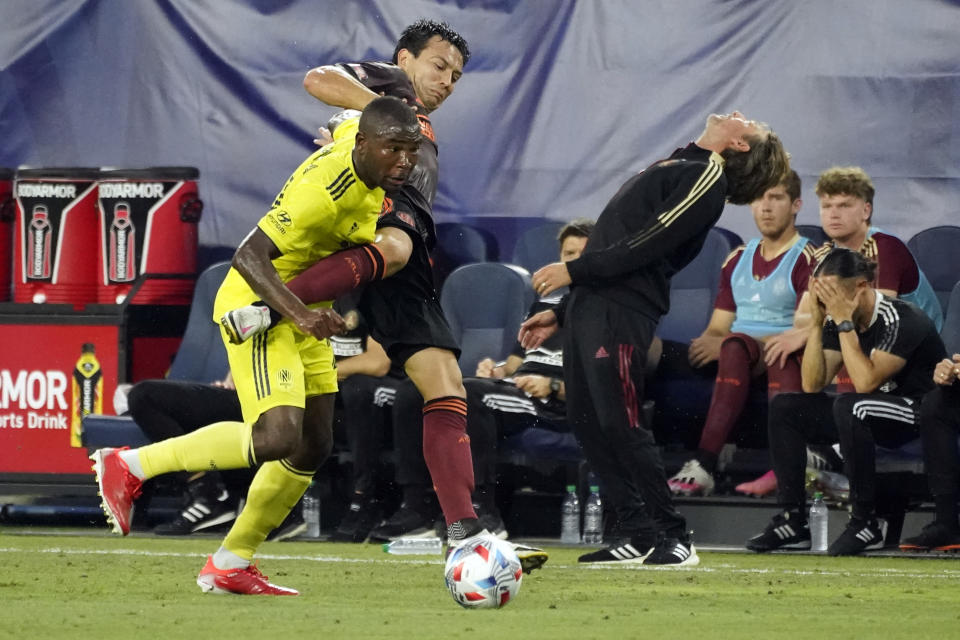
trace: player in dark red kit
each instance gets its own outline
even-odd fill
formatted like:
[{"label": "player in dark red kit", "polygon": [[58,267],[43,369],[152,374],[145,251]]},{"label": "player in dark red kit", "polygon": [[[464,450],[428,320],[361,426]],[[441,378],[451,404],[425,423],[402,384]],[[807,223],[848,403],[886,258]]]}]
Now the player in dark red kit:
[{"label": "player in dark red kit", "polygon": [[534,273],[533,285],[542,296],[569,284],[572,291],[555,310],[541,312],[523,323],[520,333],[521,345],[531,349],[564,324],[564,370],[568,418],[590,464],[600,478],[603,490],[617,514],[619,539],[608,547],[582,556],[580,562],[628,562],[650,564],[694,565],[700,562],[686,529],[686,521],[675,509],[650,426],[643,424],[641,408],[646,355],[660,317],[668,311],[670,278],[695,258],[727,201],[746,205],[780,182],[789,169],[787,155],[777,137],[766,126],[735,113],[709,116],[701,138],[628,180],[602,211],[582,256],[574,261],[550,264]]},{"label": "player in dark red kit", "polygon": [[[401,364],[424,398],[424,455],[446,522],[451,543],[481,532],[472,504],[473,476],[469,439],[466,434],[466,396],[457,362],[459,349],[441,309],[435,288],[428,254],[435,241],[432,207],[437,187],[437,146],[429,115],[450,96],[470,55],[465,39],[445,24],[423,19],[406,28],[397,43],[392,62],[343,63],[315,68],[307,73],[304,84],[309,94],[330,105],[359,110],[381,93],[401,98],[416,109],[424,139],[416,168],[405,185],[385,199],[375,244],[343,251],[317,263],[287,285],[304,302],[334,299],[362,285],[367,285],[358,307],[371,324],[371,333],[394,361]],[[266,307],[245,307],[226,314],[222,323],[238,342],[270,328],[280,317]],[[545,563],[547,555],[541,550],[517,548],[526,571]]]}]

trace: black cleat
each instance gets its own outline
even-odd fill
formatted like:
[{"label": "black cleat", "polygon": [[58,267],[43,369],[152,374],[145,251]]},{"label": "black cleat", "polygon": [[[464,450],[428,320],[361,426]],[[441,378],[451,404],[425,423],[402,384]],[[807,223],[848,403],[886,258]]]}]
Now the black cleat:
[{"label": "black cleat", "polygon": [[841,534],[829,547],[827,553],[831,556],[850,556],[859,554],[865,550],[880,549],[883,545],[884,533],[877,519],[865,520],[852,517],[847,526]]},{"label": "black cleat", "polygon": [[542,549],[514,542],[507,542],[512,546],[520,561],[522,569],[525,574],[529,574],[533,571],[542,567],[548,560],[548,554]]},{"label": "black cleat", "polygon": [[154,528],[153,533],[160,535],[186,535],[233,521],[238,513],[235,502],[221,484],[206,474],[188,483],[184,502],[181,511],[174,520],[161,524]]},{"label": "black cleat", "polygon": [[944,525],[934,521],[925,526],[920,534],[903,540],[899,546],[902,551],[960,551],[960,529]]},{"label": "black cleat", "polygon": [[330,540],[338,542],[360,543],[366,540],[370,532],[381,520],[382,513],[379,503],[373,499],[366,499],[361,496],[355,496],[354,501],[350,504],[349,509],[332,535]]},{"label": "black cleat", "polygon": [[303,517],[302,510],[302,499],[294,507],[281,524],[270,533],[266,540],[275,542],[287,540],[299,537],[307,531],[307,525]]},{"label": "black cleat", "polygon": [[643,561],[643,565],[699,566],[700,559],[691,540],[682,541],[673,537],[665,537],[660,539],[654,548]]},{"label": "black cleat", "polygon": [[639,536],[634,536],[626,540],[614,543],[605,548],[582,555],[577,560],[581,563],[625,563],[642,564],[653,551],[656,545],[651,538]]},{"label": "black cleat", "polygon": [[745,545],[747,549],[757,552],[767,552],[779,549],[794,550],[809,550],[811,546],[811,538],[808,524],[800,519],[799,515],[785,512],[775,516],[763,532],[749,539]]},{"label": "black cleat", "polygon": [[371,541],[388,542],[399,537],[434,537],[438,535],[432,519],[425,516],[416,510],[402,505],[399,510],[382,523],[371,530],[369,536]]}]

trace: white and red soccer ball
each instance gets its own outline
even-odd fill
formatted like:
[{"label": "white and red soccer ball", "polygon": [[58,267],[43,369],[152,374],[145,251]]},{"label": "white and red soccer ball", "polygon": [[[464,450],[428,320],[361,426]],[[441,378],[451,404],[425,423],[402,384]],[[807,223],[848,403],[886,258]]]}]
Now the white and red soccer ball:
[{"label": "white and red soccer ball", "polygon": [[482,535],[468,539],[452,550],[448,555],[445,568],[445,579],[446,585],[456,602],[466,608],[498,608],[504,606],[518,594],[521,585],[523,573],[520,561],[512,545],[491,535]]}]

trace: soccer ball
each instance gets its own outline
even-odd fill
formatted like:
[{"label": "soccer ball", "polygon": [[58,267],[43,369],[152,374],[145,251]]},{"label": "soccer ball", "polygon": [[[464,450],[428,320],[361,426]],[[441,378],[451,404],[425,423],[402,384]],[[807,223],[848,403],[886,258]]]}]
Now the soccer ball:
[{"label": "soccer ball", "polygon": [[520,561],[512,545],[489,534],[484,534],[467,539],[449,553],[445,568],[445,579],[446,585],[456,602],[466,608],[498,608],[505,605],[518,594],[523,575]]}]

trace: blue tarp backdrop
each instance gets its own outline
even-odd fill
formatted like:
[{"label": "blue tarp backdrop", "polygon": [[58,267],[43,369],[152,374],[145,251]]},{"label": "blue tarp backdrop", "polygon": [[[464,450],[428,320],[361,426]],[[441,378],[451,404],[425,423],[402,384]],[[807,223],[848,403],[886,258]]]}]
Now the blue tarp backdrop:
[{"label": "blue tarp backdrop", "polygon": [[[201,171],[200,192],[207,205],[200,229],[202,244],[236,245],[260,217],[288,175],[311,149],[315,131],[333,112],[303,91],[302,78],[310,67],[331,62],[389,58],[400,29],[420,16],[446,20],[468,39],[474,55],[453,95],[432,118],[440,146],[441,180],[437,204],[438,220],[454,220],[488,216],[595,217],[624,179],[698,135],[707,112],[737,109],[770,123],[783,138],[805,183],[801,224],[818,222],[813,183],[818,172],[834,164],[858,164],[872,174],[877,187],[875,223],[906,238],[922,228],[960,220],[960,3],[943,0],[578,0],[3,0],[0,9],[0,166],[107,166],[196,165]],[[720,222],[745,237],[756,235],[748,211],[733,206]]]}]

